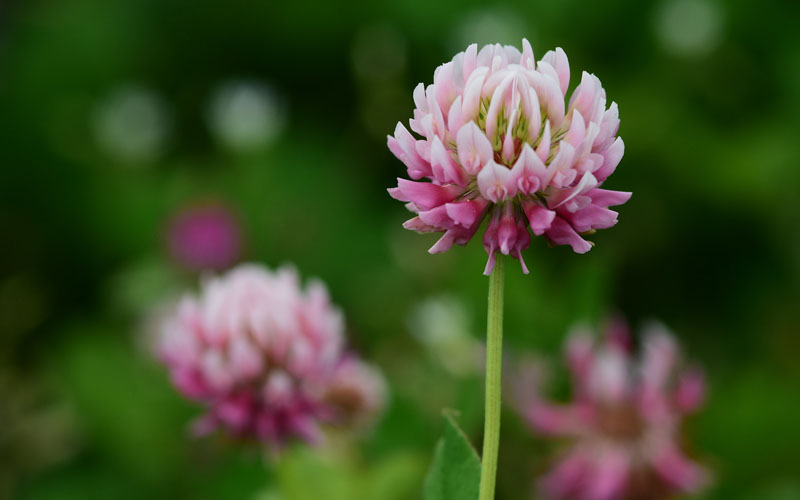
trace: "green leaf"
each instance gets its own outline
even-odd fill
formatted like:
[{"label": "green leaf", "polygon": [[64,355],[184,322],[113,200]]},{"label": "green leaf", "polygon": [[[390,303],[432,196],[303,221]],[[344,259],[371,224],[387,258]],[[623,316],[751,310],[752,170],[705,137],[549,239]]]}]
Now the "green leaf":
[{"label": "green leaf", "polygon": [[454,412],[446,410],[443,414],[445,421],[444,436],[437,442],[432,463],[424,484],[423,499],[428,500],[472,500],[478,498],[481,468],[480,460],[475,450],[469,442],[467,437],[456,422]]}]

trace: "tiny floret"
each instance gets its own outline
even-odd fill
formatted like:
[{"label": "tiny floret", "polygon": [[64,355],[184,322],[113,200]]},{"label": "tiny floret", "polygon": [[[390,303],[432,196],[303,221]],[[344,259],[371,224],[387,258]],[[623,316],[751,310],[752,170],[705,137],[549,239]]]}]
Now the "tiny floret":
[{"label": "tiny floret", "polygon": [[442,237],[430,250],[431,254],[447,251],[454,243],[465,245],[475,235],[484,219],[489,220],[483,239],[489,258],[485,272],[492,272],[496,251],[522,260],[521,252],[530,245],[530,231],[556,245],[569,244],[576,253],[585,253],[593,246],[581,236],[617,223],[617,213],[607,207],[625,203],[632,193],[606,190],[601,187],[617,167],[625,148],[621,138],[616,137],[619,121],[616,102],[606,108],[606,96],[598,77],[585,72],[567,101],[570,72],[567,56],[561,48],[548,52],[536,63],[530,43],[523,38],[523,52],[512,46],[488,45],[479,50],[475,43],[435,70],[433,85],[419,84],[412,93],[416,107],[408,129],[400,122],[388,140],[389,150],[406,165],[411,180],[398,179],[398,187],[388,189],[391,196],[405,203],[417,216],[406,222],[405,227],[420,232],[442,232]]}]

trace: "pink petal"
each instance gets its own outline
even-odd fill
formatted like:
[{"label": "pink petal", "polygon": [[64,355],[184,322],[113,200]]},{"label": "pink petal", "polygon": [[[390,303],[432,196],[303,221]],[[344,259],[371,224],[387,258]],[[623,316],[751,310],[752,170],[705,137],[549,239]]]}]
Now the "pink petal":
[{"label": "pink petal", "polygon": [[602,89],[596,77],[584,71],[582,75],[581,81],[572,94],[569,104],[569,108],[577,110],[585,117],[591,117],[594,111]]},{"label": "pink petal", "polygon": [[511,180],[517,187],[520,193],[525,194],[533,194],[541,189],[543,186],[547,171],[546,167],[527,142],[523,147],[522,151],[517,161],[511,169]]},{"label": "pink petal", "polygon": [[523,87],[527,87],[527,91],[523,88],[521,91],[521,98],[523,110],[528,123],[528,130],[527,139],[531,144],[535,144],[541,130],[541,110],[539,100],[535,90],[531,88],[526,83]]},{"label": "pink petal", "polygon": [[597,181],[591,173],[586,172],[578,183],[574,187],[562,190],[556,191],[548,199],[548,204],[549,208],[554,209],[565,204],[577,196],[585,193],[591,190],[597,185]]},{"label": "pink petal", "polygon": [[489,72],[489,68],[485,67],[478,67],[468,78],[464,89],[462,105],[462,115],[464,120],[473,120],[477,118],[480,107],[480,99],[485,78]]},{"label": "pink petal", "polygon": [[553,51],[549,51],[544,55],[543,60],[551,65],[556,70],[562,95],[566,95],[569,86],[570,72],[568,59],[564,51],[559,46]]},{"label": "pink petal", "polygon": [[478,188],[484,198],[494,203],[501,201],[516,194],[516,186],[512,181],[510,169],[493,161],[489,161],[481,170],[478,174],[477,179]]},{"label": "pink petal", "polygon": [[631,192],[625,192],[608,190],[596,188],[586,194],[592,198],[592,204],[603,207],[620,205],[626,203],[630,198],[632,194]]},{"label": "pink petal", "polygon": [[624,451],[614,448],[610,448],[594,459],[594,463],[583,490],[582,500],[613,500],[620,498],[627,484],[631,466],[630,459]]},{"label": "pink petal", "polygon": [[229,352],[231,370],[237,378],[242,378],[247,379],[255,377],[260,374],[264,366],[264,362],[258,350],[248,338],[249,337],[240,335],[233,339]]},{"label": "pink petal", "polygon": [[653,464],[656,470],[663,480],[683,492],[694,493],[698,491],[708,483],[708,474],[704,469],[689,459],[674,446],[670,444],[666,444],[663,449],[658,452],[653,460]]},{"label": "pink petal", "polygon": [[609,209],[591,204],[586,207],[577,211],[573,214],[569,214],[569,223],[579,232],[586,232],[592,229],[604,229],[614,226],[617,222],[618,213]]},{"label": "pink petal", "polygon": [[569,143],[561,142],[559,146],[559,151],[548,166],[544,184],[545,187],[549,185],[552,181],[556,187],[562,187],[562,184],[556,176],[559,172],[563,174],[569,171],[572,166],[574,158],[574,149]]},{"label": "pink petal", "polygon": [[522,206],[529,223],[531,229],[535,235],[541,235],[548,230],[549,230],[556,215],[556,212],[539,205],[536,201],[530,200],[523,201]]},{"label": "pink petal", "polygon": [[497,138],[499,114],[506,102],[505,96],[509,91],[514,79],[513,75],[509,74],[501,82],[494,91],[491,97],[489,107],[487,111],[485,125],[485,134],[494,147]]},{"label": "pink petal", "polygon": [[483,241],[484,247],[489,257],[484,271],[484,275],[490,275],[495,265],[495,252],[499,245],[498,241],[497,241],[499,225],[499,217],[493,216],[488,225],[483,237]]},{"label": "pink petal", "polygon": [[480,198],[475,200],[467,200],[445,204],[445,208],[448,216],[455,222],[464,227],[471,227],[482,213],[488,203]]},{"label": "pink petal", "polygon": [[592,244],[581,238],[569,224],[562,217],[555,217],[550,227],[545,233],[549,240],[558,245],[565,244],[570,245],[575,252],[581,254],[588,252],[592,248]]},{"label": "pink petal", "polygon": [[675,404],[681,412],[690,413],[695,411],[700,408],[705,400],[706,390],[705,376],[699,368],[695,367],[690,369],[680,377],[675,396]]},{"label": "pink petal", "polygon": [[619,136],[606,151],[602,153],[605,159],[603,165],[594,173],[599,182],[603,181],[614,172],[624,154],[624,142]]},{"label": "pink petal", "polygon": [[394,137],[388,135],[387,140],[388,147],[397,158],[407,166],[409,175],[413,180],[432,175],[430,166],[417,152],[415,139],[402,124],[398,122],[395,131]]},{"label": "pink petal", "polygon": [[491,144],[483,132],[475,122],[470,121],[458,130],[456,141],[459,160],[462,166],[467,173],[471,175],[477,174],[493,157],[494,153]]},{"label": "pink petal", "polygon": [[431,164],[434,176],[436,180],[443,184],[452,183],[462,186],[466,185],[466,179],[465,174],[461,167],[455,162],[438,137],[434,137],[431,147]]},{"label": "pink petal", "polygon": [[476,68],[477,66],[477,44],[472,44],[468,46],[465,52],[462,64],[463,74],[463,79],[466,81]]},{"label": "pink petal", "polygon": [[569,143],[576,148],[581,144],[586,134],[586,127],[584,119],[582,115],[578,110],[574,110],[572,116],[570,126],[563,140]]},{"label": "pink petal", "polygon": [[532,70],[535,68],[535,60],[533,50],[529,42],[525,37],[522,41],[523,47],[520,63],[520,65],[527,69]]},{"label": "pink petal", "polygon": [[618,108],[616,102],[612,102],[608,110],[605,111],[600,125],[600,129],[598,135],[595,140],[593,150],[598,151],[602,151],[608,148],[611,144],[618,130],[620,122]]},{"label": "pink petal", "polygon": [[425,224],[439,231],[443,231],[451,228],[454,226],[454,222],[447,213],[446,205],[441,205],[439,206],[427,211],[420,212],[419,215],[420,220]]},{"label": "pink petal", "polygon": [[426,224],[418,217],[413,218],[408,220],[403,223],[403,228],[415,231],[419,233],[424,233],[435,232],[436,229]]},{"label": "pink petal", "polygon": [[455,186],[441,186],[427,182],[416,182],[398,178],[398,188],[389,188],[388,191],[392,197],[400,201],[407,201],[412,202],[422,210],[430,210],[430,209],[454,200],[460,193],[462,189]]},{"label": "pink petal", "polygon": [[462,96],[459,94],[453,102],[448,113],[448,131],[457,131],[464,125],[464,121],[462,113]]},{"label": "pink petal", "polygon": [[551,145],[551,135],[550,124],[549,120],[545,122],[543,134],[541,139],[539,145],[536,150],[537,154],[543,163],[546,163],[550,153]]}]

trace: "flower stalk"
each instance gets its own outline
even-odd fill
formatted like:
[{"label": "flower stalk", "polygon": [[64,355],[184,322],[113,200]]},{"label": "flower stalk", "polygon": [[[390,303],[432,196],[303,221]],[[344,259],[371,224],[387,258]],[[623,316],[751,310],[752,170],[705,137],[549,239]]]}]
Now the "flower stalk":
[{"label": "flower stalk", "polygon": [[494,497],[500,433],[502,350],[503,300],[504,282],[504,259],[502,255],[497,255],[495,266],[490,276],[488,303],[485,391],[485,420],[479,500],[492,500]]}]

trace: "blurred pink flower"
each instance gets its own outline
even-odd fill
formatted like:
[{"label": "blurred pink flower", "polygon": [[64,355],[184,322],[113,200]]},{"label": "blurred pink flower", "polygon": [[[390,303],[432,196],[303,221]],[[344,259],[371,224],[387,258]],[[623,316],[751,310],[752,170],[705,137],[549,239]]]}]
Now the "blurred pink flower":
[{"label": "blurred pink flower", "polygon": [[398,178],[398,187],[389,189],[390,196],[407,203],[408,209],[418,215],[404,223],[404,227],[420,232],[445,232],[429,252],[446,252],[454,243],[465,245],[476,233],[484,218],[490,219],[482,241],[489,257],[485,273],[491,273],[496,251],[519,258],[524,272],[528,272],[520,253],[530,245],[529,229],[536,235],[544,235],[551,244],[569,244],[575,252],[585,253],[593,246],[580,235],[615,225],[618,214],[606,207],[625,203],[632,193],[606,190],[600,187],[617,166],[625,149],[621,138],[616,137],[619,121],[616,102],[606,108],[606,94],[597,77],[585,72],[565,106],[570,73],[567,57],[561,48],[547,52],[537,64],[528,40],[523,39],[523,52],[512,46],[486,45],[479,52],[475,43],[435,70],[433,84],[426,87],[420,82],[413,94],[416,109],[409,123],[411,130],[425,139],[417,139],[399,122],[393,136],[388,136],[388,147],[407,167],[410,180]]},{"label": "blurred pink flower", "polygon": [[530,425],[541,434],[568,439],[569,443],[559,460],[539,483],[543,494],[548,499],[605,500],[661,500],[678,493],[695,493],[709,481],[708,472],[685,455],[680,446],[680,424],[685,415],[698,409],[703,403],[705,392],[704,376],[697,368],[686,368],[681,363],[679,349],[673,336],[661,325],[652,325],[644,333],[641,354],[637,357],[631,352],[629,335],[624,324],[614,323],[607,328],[604,340],[597,342],[585,330],[576,330],[566,344],[566,360],[573,379],[573,401],[567,405],[557,405],[544,401],[538,394],[529,400],[524,413]]},{"label": "blurred pink flower", "polygon": [[320,282],[313,282],[302,290],[294,268],[282,268],[275,272],[253,265],[241,265],[222,276],[205,281],[199,296],[186,296],[162,323],[158,354],[168,367],[173,384],[184,396],[205,403],[208,413],[195,423],[195,431],[202,435],[222,426],[236,437],[255,438],[278,447],[294,436],[314,443],[321,438],[320,423],[347,425],[374,417],[382,409],[385,388],[379,374],[343,350],[343,322],[341,313],[331,305],[326,289]]},{"label": "blurred pink flower", "polygon": [[221,270],[234,264],[240,256],[241,248],[241,234],[239,224],[235,216],[223,205],[214,203],[191,206],[180,211],[171,221],[168,228],[168,243],[171,257],[184,267],[194,270]]}]

